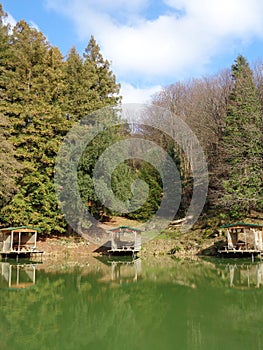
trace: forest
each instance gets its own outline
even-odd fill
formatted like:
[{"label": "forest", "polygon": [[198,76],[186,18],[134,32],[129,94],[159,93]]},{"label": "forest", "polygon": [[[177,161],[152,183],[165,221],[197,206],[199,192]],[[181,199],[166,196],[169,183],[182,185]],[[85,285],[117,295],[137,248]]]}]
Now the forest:
[{"label": "forest", "polygon": [[[21,19],[12,29],[5,21],[6,14],[0,4],[0,179],[0,227],[30,225],[39,227],[44,234],[65,234],[69,228],[58,203],[54,186],[54,169],[58,150],[69,130],[85,116],[89,116],[89,129],[97,122],[94,112],[105,107],[121,107],[120,86],[108,60],[103,57],[95,39],[92,35],[82,56],[73,46],[64,58],[59,49],[51,45],[42,33]],[[195,133],[205,153],[209,177],[209,187],[202,217],[216,217],[226,220],[243,219],[253,212],[261,213],[263,206],[263,63],[259,61],[251,65],[243,55],[238,55],[232,66],[214,75],[186,81],[179,81],[163,88],[161,92],[153,96],[148,108],[160,107],[170,111],[177,118],[181,118]],[[122,215],[128,218],[143,221],[148,220],[158,209],[162,195],[162,180],[157,170],[150,164],[141,160],[125,161],[114,171],[111,183],[114,194],[122,201],[132,200],[133,194],[131,185],[137,178],[145,181],[149,187],[149,196],[141,208],[128,213],[120,214],[111,210],[98,199],[92,180],[93,172],[98,157],[111,145],[118,141],[134,136],[154,141],[166,151],[177,165],[182,183],[182,195],[177,217],[184,217],[191,200],[193,185],[193,174],[186,155],[170,137],[151,128],[141,127],[134,132],[127,123],[126,127],[107,127],[107,120],[103,120],[105,128],[85,149],[78,166],[78,184],[81,198],[95,218],[99,220],[115,215]],[[173,130],[173,120],[162,120],[169,128]],[[155,118],[155,113],[149,113],[149,118]],[[118,122],[118,113],[112,117]]]}]

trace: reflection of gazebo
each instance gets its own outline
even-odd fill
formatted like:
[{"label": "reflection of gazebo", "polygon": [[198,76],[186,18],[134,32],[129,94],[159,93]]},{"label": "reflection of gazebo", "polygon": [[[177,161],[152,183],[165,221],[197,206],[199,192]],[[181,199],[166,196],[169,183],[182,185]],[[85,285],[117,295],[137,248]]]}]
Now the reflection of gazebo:
[{"label": "reflection of gazebo", "polygon": [[227,230],[226,231],[227,245],[222,249],[219,250],[219,253],[236,253],[245,254],[243,253],[252,254],[263,254],[263,225],[245,223],[241,222],[237,222],[237,223],[225,225],[220,228]]},{"label": "reflection of gazebo", "polygon": [[229,265],[229,269],[230,287],[233,287],[239,289],[243,289],[258,288],[262,287],[263,266],[262,262],[258,264],[233,265]]},{"label": "reflection of gazebo", "polygon": [[21,255],[29,255],[32,253],[44,253],[37,250],[37,233],[40,229],[27,226],[22,226],[20,227],[12,227],[0,229],[0,254],[5,256],[14,255],[17,257]]},{"label": "reflection of gazebo", "polygon": [[1,262],[0,265],[0,287],[6,287],[14,289],[21,289],[29,287],[35,285],[36,275],[36,269],[35,265],[29,264],[11,264],[7,262]]},{"label": "reflection of gazebo", "polygon": [[98,256],[97,259],[108,267],[110,267],[110,270],[104,276],[99,279],[100,282],[112,282],[119,285],[125,285],[137,282],[141,273],[142,268],[141,265],[141,258],[133,258],[130,256],[120,257],[112,256],[106,259],[102,256]]},{"label": "reflection of gazebo", "polygon": [[138,252],[141,248],[141,230],[127,226],[121,226],[111,229],[107,230],[111,233],[111,246],[109,252],[112,253],[122,253],[129,254]]},{"label": "reflection of gazebo", "polygon": [[137,282],[138,278],[138,276],[141,272],[141,260],[139,259],[135,259],[130,262],[126,261],[111,261],[111,277],[112,281],[118,282],[120,284],[126,284],[130,283]]}]

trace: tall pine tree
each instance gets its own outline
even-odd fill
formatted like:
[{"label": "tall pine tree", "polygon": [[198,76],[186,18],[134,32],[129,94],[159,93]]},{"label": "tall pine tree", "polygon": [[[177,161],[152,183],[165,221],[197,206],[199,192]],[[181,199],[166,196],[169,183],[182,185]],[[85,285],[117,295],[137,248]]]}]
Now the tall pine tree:
[{"label": "tall pine tree", "polygon": [[[1,142],[0,153],[6,155],[0,159],[4,161],[5,168],[0,161],[0,170],[1,176],[13,174],[9,177],[9,182],[2,181],[3,185],[0,189],[0,193],[5,204],[0,213],[2,221],[9,225],[36,225],[43,229],[43,233],[64,232],[66,225],[63,215],[59,209],[53,183],[54,168],[59,147],[64,137],[72,126],[74,121],[78,121],[92,112],[107,106],[117,105],[120,100],[119,95],[119,85],[110,69],[109,62],[102,57],[100,50],[93,37],[88,45],[84,58],[80,58],[75,49],[71,50],[65,62],[58,48],[50,45],[45,36],[22,20],[18,22],[11,32],[3,24],[4,14],[1,7],[0,37],[0,117],[1,129],[0,138]],[[107,147],[109,143],[120,138],[110,130],[99,139],[96,146],[90,145],[96,154]],[[89,200],[94,198],[94,189],[86,189],[82,187],[83,198]],[[84,175],[89,161],[82,158],[83,171]],[[19,170],[20,177],[16,177],[18,162],[23,165]],[[88,184],[80,178],[80,183]],[[98,120],[93,120],[90,126]],[[103,120],[106,126],[108,121]],[[95,157],[92,164],[97,161]]]},{"label": "tall pine tree", "polygon": [[263,153],[262,149],[263,145],[262,134],[262,120],[260,106],[252,72],[246,59],[240,55],[232,66],[232,70],[233,88],[230,94],[226,119],[226,123],[223,135],[223,143],[225,154],[226,178],[223,183],[225,191],[224,203],[232,216],[237,217],[244,215],[252,209],[258,209],[262,208],[262,185]]},{"label": "tall pine tree", "polygon": [[93,36],[91,36],[90,40],[85,50],[84,55],[85,60],[84,63],[88,70],[93,69],[96,74],[96,78],[93,83],[91,87],[92,91],[97,94],[97,109],[107,106],[116,106],[120,101],[119,90],[120,92],[120,84],[117,84],[115,76],[111,70],[109,61],[104,59],[100,51],[100,48]]},{"label": "tall pine tree", "polygon": [[[0,184],[0,210],[14,194],[17,191],[16,180],[18,177],[22,167],[21,166],[14,156],[14,148],[10,140],[10,126],[8,120],[2,111],[0,114],[0,177],[1,181]],[[9,45],[9,25],[5,25],[6,13],[3,11],[1,3],[0,6],[0,96],[2,96],[3,91],[5,84],[5,66],[10,54]],[[2,99],[1,104],[2,106]]]},{"label": "tall pine tree", "polygon": [[[112,214],[100,201],[97,197],[92,180],[94,168],[99,156],[112,144],[121,139],[121,133],[118,127],[111,128],[109,122],[118,122],[118,117],[111,111],[103,108],[108,107],[117,106],[120,101],[119,92],[120,86],[116,82],[116,77],[111,71],[109,62],[103,59],[98,45],[93,37],[91,37],[82,59],[74,47],[70,51],[66,63],[66,80],[68,85],[66,96],[66,110],[70,120],[79,121],[83,122],[82,131],[90,132],[94,124],[104,124],[104,131],[99,134],[90,144],[86,146],[79,163],[78,170],[78,186],[82,200],[86,205],[90,204],[89,207],[91,214],[98,219],[105,214]],[[64,187],[67,198],[61,198],[61,206],[65,208],[69,205],[73,213],[76,203],[75,199],[76,194],[72,192],[72,185],[71,181],[66,181]],[[78,222],[79,218],[72,216],[71,222],[78,227],[81,223]],[[67,160],[68,170],[67,178],[69,178],[71,169],[70,159]],[[79,152],[75,148],[74,141],[71,146],[73,152]],[[84,117],[84,122],[80,120]],[[100,114],[100,109],[103,109]]]},{"label": "tall pine tree", "polygon": [[20,21],[14,28],[9,41],[10,55],[4,66],[6,76],[3,80],[1,112],[7,117],[11,125],[11,139],[15,147],[16,158],[24,164],[23,175],[18,182],[19,190],[2,212],[3,219],[10,225],[36,225],[42,228],[44,232],[63,231],[64,223],[58,209],[53,182],[53,171],[56,153],[59,145],[68,128],[60,107],[64,93],[63,78],[63,66],[62,57],[58,49],[51,47],[42,33],[31,27],[24,21]]},{"label": "tall pine tree", "polygon": [[83,60],[74,47],[70,51],[67,58],[65,67],[66,75],[67,90],[65,96],[64,108],[69,117],[76,121],[101,108],[112,106],[116,106],[120,101],[119,93],[120,85],[116,83],[116,78],[110,68],[110,63],[104,59],[100,51],[100,49],[93,36],[92,36],[83,55]]},{"label": "tall pine tree", "polygon": [[89,69],[85,69],[83,60],[78,53],[75,48],[72,48],[69,53],[67,58],[65,67],[66,77],[67,90],[65,96],[64,108],[69,118],[78,121],[84,117],[96,108],[94,104],[98,98],[91,90],[91,86],[92,86],[95,80],[95,70],[89,67]]}]

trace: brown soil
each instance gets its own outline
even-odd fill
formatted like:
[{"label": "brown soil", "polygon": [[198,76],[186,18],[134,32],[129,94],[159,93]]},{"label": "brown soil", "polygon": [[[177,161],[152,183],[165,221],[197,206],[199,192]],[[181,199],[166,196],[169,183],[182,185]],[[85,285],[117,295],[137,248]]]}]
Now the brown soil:
[{"label": "brown soil", "polygon": [[[157,237],[154,239],[145,243],[138,255],[141,257],[152,255],[159,256],[159,255],[172,254],[181,258],[188,257],[194,257],[207,250],[207,252],[215,253],[214,243],[222,241],[222,237],[202,239],[201,236],[201,231],[193,233],[183,234],[178,233],[175,237],[171,238],[168,236]],[[65,237],[65,236],[60,237],[52,236],[38,241],[38,249],[44,251],[43,260],[65,259],[69,261],[77,261],[88,258],[88,256],[97,256],[101,254],[101,251],[98,251],[99,246],[83,238],[76,236]],[[110,220],[99,225],[99,228],[105,229],[122,225],[134,227],[138,226],[138,222],[119,217],[115,217]]]},{"label": "brown soil", "polygon": [[[84,238],[77,236],[51,236],[46,238],[42,238],[38,241],[37,246],[38,250],[44,251],[43,259],[49,259],[60,258],[64,257],[68,259],[78,259],[85,256],[90,255],[98,255],[101,253],[97,251],[99,246],[89,241]],[[121,226],[129,226],[133,227],[139,224],[138,222],[120,217],[115,217],[107,221],[98,225],[98,229],[107,229],[112,227]]]}]

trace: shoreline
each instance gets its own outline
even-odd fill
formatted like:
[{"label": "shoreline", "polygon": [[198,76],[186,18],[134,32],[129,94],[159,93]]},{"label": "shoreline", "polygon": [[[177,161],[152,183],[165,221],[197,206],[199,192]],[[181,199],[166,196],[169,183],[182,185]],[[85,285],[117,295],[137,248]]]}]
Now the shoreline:
[{"label": "shoreline", "polygon": [[[226,237],[219,232],[218,227],[219,223],[213,222],[213,225],[205,225],[202,227],[196,228],[186,233],[180,233],[180,227],[170,226],[156,237],[142,244],[142,249],[137,253],[137,257],[144,258],[158,256],[170,256],[182,259],[195,259],[198,257],[214,257],[218,256],[217,250],[226,244]],[[53,236],[39,237],[37,243],[37,249],[43,251],[42,260],[47,261],[54,262],[62,260],[67,261],[82,261],[90,257],[98,257],[107,255],[100,246],[78,235],[65,236],[61,235],[57,236]],[[98,230],[102,229],[106,230],[113,227],[120,226],[129,226],[134,227],[138,226],[138,222],[120,217],[112,217],[109,221],[98,224]]]},{"label": "shoreline", "polygon": [[[195,235],[191,234],[181,234],[174,238],[164,237],[162,235],[158,236],[142,245],[142,249],[136,255],[141,258],[157,256],[174,256],[180,258],[192,258],[204,256],[216,256],[216,244],[220,244],[224,237],[206,238],[199,238],[196,233]],[[81,260],[87,257],[91,256],[95,257],[107,255],[106,253],[98,252],[99,246],[81,237],[72,236],[68,237],[62,237],[52,236],[54,237],[41,238],[37,243],[37,247],[44,252],[42,256],[43,261],[50,260],[66,259],[67,260]]]}]

